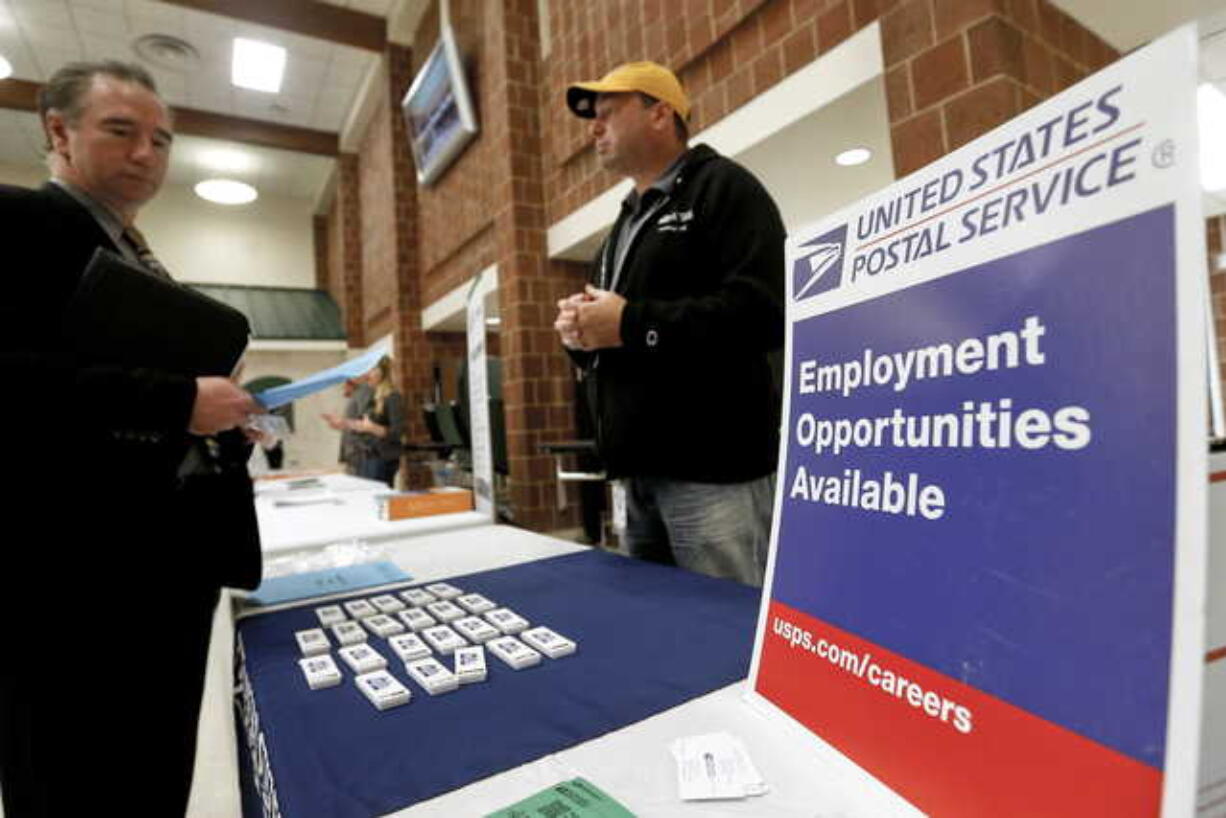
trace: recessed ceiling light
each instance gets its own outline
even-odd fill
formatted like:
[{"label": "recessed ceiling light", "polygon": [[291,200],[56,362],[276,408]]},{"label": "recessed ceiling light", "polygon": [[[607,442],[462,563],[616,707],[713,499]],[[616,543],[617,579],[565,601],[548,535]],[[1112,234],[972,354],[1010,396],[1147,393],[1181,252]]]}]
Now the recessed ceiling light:
[{"label": "recessed ceiling light", "polygon": [[501,326],[501,318],[497,316],[486,317],[486,322],[487,326]]},{"label": "recessed ceiling light", "polygon": [[286,60],[286,50],[281,47],[258,41],[235,37],[233,46],[232,69],[232,83],[239,87],[274,93],[280,91]]},{"label": "recessed ceiling light", "polygon": [[841,166],[853,166],[865,163],[871,158],[872,152],[866,148],[854,148],[839,153],[835,158],[835,162]]},{"label": "recessed ceiling light", "polygon": [[255,166],[254,158],[248,153],[229,149],[212,149],[201,151],[198,155],[199,164],[209,170],[224,173],[243,173],[253,170]]},{"label": "recessed ceiling light", "polygon": [[1202,83],[1198,89],[1198,111],[1201,184],[1204,190],[1214,192],[1226,190],[1226,99],[1221,90],[1212,83]]},{"label": "recessed ceiling light", "polygon": [[0,79],[8,78],[12,73],[12,65],[7,59],[0,55]]},{"label": "recessed ceiling light", "polygon": [[210,179],[198,183],[194,188],[197,195],[206,200],[214,203],[226,205],[238,205],[250,203],[258,197],[258,191],[250,185],[236,180],[226,179]]}]

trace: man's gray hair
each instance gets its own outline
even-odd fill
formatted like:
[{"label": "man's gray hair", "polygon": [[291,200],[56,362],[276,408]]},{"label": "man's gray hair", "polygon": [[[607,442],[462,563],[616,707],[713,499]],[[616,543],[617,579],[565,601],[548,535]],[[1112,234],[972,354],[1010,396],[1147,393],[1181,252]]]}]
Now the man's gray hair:
[{"label": "man's gray hair", "polygon": [[[56,72],[38,93],[38,115],[46,132],[46,115],[53,110],[59,112],[69,124],[75,124],[79,121],[83,108],[83,101],[95,76],[106,76],[122,81],[141,85],[153,93],[158,93],[155,81],[150,73],[141,65],[113,60],[103,60],[92,62],[73,62],[65,65]],[[49,133],[46,147],[50,149]]]}]

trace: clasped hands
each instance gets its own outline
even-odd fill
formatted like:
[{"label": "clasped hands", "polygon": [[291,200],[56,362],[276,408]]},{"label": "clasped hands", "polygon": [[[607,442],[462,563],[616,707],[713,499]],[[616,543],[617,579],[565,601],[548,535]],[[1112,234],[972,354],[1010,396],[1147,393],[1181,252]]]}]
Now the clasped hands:
[{"label": "clasped hands", "polygon": [[583,291],[559,300],[557,304],[559,312],[554,324],[562,342],[567,348],[587,351],[622,346],[623,342],[620,333],[621,318],[627,300],[616,293],[587,285]]}]

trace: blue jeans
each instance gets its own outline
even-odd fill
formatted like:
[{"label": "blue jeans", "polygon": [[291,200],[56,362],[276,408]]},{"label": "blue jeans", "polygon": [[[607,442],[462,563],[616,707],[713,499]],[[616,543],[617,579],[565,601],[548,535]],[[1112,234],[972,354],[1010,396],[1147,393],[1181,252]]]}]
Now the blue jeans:
[{"label": "blue jeans", "polygon": [[380,458],[364,456],[358,461],[357,476],[379,481],[385,483],[390,487],[394,487],[394,480],[400,465],[400,460],[385,460]]},{"label": "blue jeans", "polygon": [[630,555],[650,561],[676,565],[706,575],[733,579],[750,585],[761,586],[764,578],[774,497],[774,473],[751,481],[729,484],[700,483],[650,477],[626,479],[627,526],[623,539]]}]

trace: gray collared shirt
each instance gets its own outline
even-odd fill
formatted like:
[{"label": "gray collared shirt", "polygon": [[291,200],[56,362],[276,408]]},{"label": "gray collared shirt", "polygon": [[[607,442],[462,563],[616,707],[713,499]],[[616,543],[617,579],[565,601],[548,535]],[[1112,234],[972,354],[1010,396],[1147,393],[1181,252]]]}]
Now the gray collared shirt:
[{"label": "gray collared shirt", "polygon": [[612,277],[606,288],[615,291],[626,256],[635,236],[650,216],[665,202],[672,191],[688,153],[688,149],[680,154],[648,188],[641,195],[633,188],[622,202],[622,208],[630,211],[631,215],[623,224],[615,239]]},{"label": "gray collared shirt", "polygon": [[142,263],[134,247],[124,237],[124,224],[113,211],[76,186],[62,179],[53,178],[49,181],[62,189],[71,196],[87,210],[128,261],[138,264]]}]

